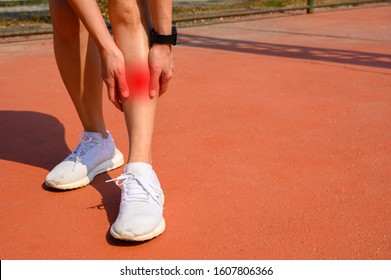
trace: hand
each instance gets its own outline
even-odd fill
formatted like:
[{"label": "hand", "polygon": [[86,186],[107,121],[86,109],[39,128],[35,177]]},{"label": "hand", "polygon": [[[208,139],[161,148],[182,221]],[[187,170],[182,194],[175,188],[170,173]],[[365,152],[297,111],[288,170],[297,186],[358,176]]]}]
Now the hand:
[{"label": "hand", "polygon": [[121,111],[123,111],[121,100],[121,96],[126,99],[129,95],[129,91],[126,78],[125,64],[125,60],[123,55],[121,51],[115,45],[109,51],[105,50],[101,51],[102,77],[107,87],[109,100]]},{"label": "hand", "polygon": [[169,82],[173,74],[174,70],[174,59],[171,45],[161,44],[153,44],[150,50],[149,55],[150,81],[149,89],[149,93],[151,98],[155,97],[159,91],[159,95],[161,95],[167,91]]}]

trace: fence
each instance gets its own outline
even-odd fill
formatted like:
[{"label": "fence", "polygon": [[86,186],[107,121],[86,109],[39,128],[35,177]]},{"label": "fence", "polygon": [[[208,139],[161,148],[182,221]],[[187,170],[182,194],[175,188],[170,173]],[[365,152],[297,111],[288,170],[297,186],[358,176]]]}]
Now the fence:
[{"label": "fence", "polygon": [[[187,25],[202,24],[235,18],[268,13],[280,13],[294,11],[305,11],[308,13],[313,13],[315,9],[320,8],[352,5],[354,6],[362,4],[382,2],[390,2],[391,0],[224,0],[173,0],[173,23],[179,25]],[[50,20],[48,0],[0,0],[0,37],[5,37],[23,35],[46,34],[52,31]],[[97,0],[104,17],[108,23],[107,8],[107,0]]]}]

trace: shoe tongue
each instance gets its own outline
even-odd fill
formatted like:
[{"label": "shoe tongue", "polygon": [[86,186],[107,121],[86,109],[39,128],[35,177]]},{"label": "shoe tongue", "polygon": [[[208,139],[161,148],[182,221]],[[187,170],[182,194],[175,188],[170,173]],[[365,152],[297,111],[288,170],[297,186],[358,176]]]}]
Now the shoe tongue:
[{"label": "shoe tongue", "polygon": [[138,176],[142,177],[149,178],[152,171],[152,167],[150,164],[142,162],[134,162],[127,164],[124,169],[125,173],[132,173]]},{"label": "shoe tongue", "polygon": [[101,141],[102,137],[101,133],[97,132],[92,132],[84,131],[83,134],[83,138],[86,137],[91,137],[92,139],[92,141],[97,142]]}]

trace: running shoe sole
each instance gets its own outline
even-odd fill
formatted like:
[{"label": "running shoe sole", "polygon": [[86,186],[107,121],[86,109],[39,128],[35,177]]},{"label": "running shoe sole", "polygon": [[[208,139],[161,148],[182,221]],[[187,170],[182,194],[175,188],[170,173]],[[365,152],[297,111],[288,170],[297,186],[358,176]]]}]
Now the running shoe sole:
[{"label": "running shoe sole", "polygon": [[158,226],[151,232],[141,236],[133,236],[132,234],[126,235],[121,235],[114,231],[112,227],[111,226],[110,233],[114,238],[121,240],[130,241],[134,241],[138,242],[145,241],[152,239],[158,236],[164,232],[165,228],[165,221],[163,217],[162,218]]},{"label": "running shoe sole", "polygon": [[[120,240],[129,241],[133,241],[140,242],[149,240],[154,238],[158,236],[163,233],[166,227],[165,224],[165,220],[163,216],[158,226],[151,232],[141,236],[135,236],[131,234],[127,235],[122,235],[118,233],[113,230],[113,227],[110,228],[110,234],[115,238]],[[164,205],[165,197],[163,193],[162,196],[162,205]]]},{"label": "running shoe sole", "polygon": [[55,183],[55,182],[50,181],[46,181],[46,186],[51,188],[63,190],[69,190],[79,188],[88,185],[93,180],[96,175],[115,169],[121,167],[124,163],[124,158],[121,152],[116,148],[115,150],[115,154],[113,158],[102,163],[98,165],[87,174],[87,176],[75,182],[73,182],[69,184],[64,184],[60,185]]}]

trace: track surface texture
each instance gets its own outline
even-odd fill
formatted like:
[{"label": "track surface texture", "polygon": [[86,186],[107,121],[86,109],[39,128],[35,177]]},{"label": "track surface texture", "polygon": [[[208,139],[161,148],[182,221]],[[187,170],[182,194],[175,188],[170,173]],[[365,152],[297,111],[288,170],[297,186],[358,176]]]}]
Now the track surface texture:
[{"label": "track surface texture", "polygon": [[[46,174],[78,144],[82,128],[57,70],[50,36],[1,40],[0,48],[0,196],[0,259],[318,259],[391,259],[391,4],[347,8],[319,10],[310,15],[302,13],[266,15],[229,23],[179,29],[179,43],[175,48],[176,69],[169,91],[160,98],[154,140],[153,164],[165,192],[166,201],[164,213],[168,228],[162,235],[148,242],[130,243],[113,239],[108,232],[118,213],[120,190],[114,183],[104,182],[121,174],[122,168],[97,176],[89,186],[72,191],[52,191],[43,186]],[[104,92],[104,110],[107,126],[126,158],[128,146],[123,115],[110,104]]]}]

